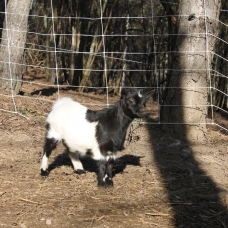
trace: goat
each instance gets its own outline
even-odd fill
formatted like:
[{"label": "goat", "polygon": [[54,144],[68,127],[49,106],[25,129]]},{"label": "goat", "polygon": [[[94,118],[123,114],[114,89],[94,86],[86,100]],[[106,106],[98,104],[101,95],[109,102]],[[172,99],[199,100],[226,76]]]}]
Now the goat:
[{"label": "goat", "polygon": [[86,173],[79,159],[79,156],[89,156],[98,161],[98,186],[113,186],[112,175],[112,169],[118,152],[124,149],[123,145],[125,140],[127,129],[134,118],[142,118],[146,116],[146,111],[145,107],[146,97],[142,90],[130,88],[132,89],[122,89],[120,100],[113,105],[101,110],[95,111],[89,109],[79,103],[74,101],[70,98],[66,98],[58,99],[54,104],[46,120],[47,124],[47,129],[44,148],[44,152],[40,169],[41,169],[41,175],[48,175],[48,160],[52,150],[56,148],[57,145],[61,140],[67,149],[75,171],[76,173],[81,174]]}]

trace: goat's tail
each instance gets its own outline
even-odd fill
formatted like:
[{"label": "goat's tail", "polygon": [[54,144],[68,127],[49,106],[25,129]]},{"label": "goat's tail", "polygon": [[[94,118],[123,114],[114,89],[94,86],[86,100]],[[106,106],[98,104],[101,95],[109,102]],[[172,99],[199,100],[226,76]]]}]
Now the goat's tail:
[{"label": "goat's tail", "polygon": [[52,107],[52,110],[56,109],[58,107],[63,105],[64,104],[69,103],[67,102],[71,102],[74,101],[70,98],[65,97],[61,98],[60,98],[55,101]]}]

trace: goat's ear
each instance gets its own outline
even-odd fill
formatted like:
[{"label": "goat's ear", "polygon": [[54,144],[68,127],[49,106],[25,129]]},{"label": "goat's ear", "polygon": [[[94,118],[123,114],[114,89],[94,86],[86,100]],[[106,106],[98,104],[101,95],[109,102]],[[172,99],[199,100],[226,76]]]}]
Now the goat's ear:
[{"label": "goat's ear", "polygon": [[125,97],[126,96],[126,92],[127,92],[126,88],[122,88],[121,91],[121,99]]}]

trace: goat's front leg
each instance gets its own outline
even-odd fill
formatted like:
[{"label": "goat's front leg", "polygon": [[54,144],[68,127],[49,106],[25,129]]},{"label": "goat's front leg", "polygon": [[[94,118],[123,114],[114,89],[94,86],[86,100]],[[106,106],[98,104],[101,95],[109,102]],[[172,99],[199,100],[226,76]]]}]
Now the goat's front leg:
[{"label": "goat's front leg", "polygon": [[98,174],[98,186],[106,187],[111,186],[109,187],[113,186],[112,175],[112,170],[114,162],[115,161],[111,158],[109,158],[108,161],[102,160],[100,160]]},{"label": "goat's front leg", "polygon": [[106,173],[106,161],[104,160],[100,160],[98,164],[98,186],[105,187],[106,187],[105,177]]},{"label": "goat's front leg", "polygon": [[106,163],[106,172],[105,181],[108,187],[109,186],[113,186],[113,182],[112,177],[113,177],[112,172],[114,164],[114,159],[110,157]]}]

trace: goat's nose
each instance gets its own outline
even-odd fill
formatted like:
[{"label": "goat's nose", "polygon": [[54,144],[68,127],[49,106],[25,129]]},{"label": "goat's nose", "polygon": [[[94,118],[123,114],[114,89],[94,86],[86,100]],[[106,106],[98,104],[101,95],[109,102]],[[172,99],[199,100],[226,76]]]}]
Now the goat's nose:
[{"label": "goat's nose", "polygon": [[147,110],[144,108],[143,107],[140,111],[140,116],[145,117],[147,114]]}]

